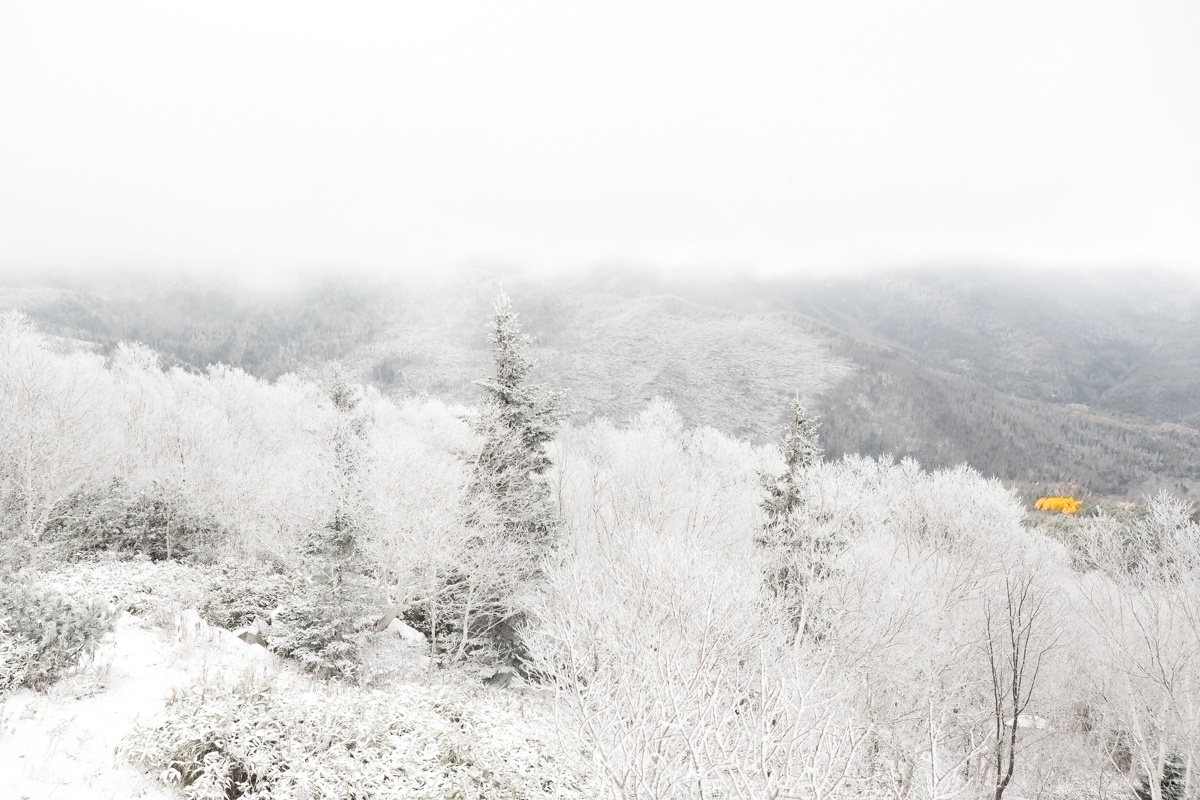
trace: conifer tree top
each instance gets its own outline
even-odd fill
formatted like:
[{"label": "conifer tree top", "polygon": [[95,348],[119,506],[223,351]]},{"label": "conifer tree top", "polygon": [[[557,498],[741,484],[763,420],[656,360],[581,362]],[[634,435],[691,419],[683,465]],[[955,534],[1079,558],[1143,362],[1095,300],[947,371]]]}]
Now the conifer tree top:
[{"label": "conifer tree top", "polygon": [[785,468],[782,474],[760,473],[760,479],[766,494],[762,502],[768,527],[786,524],[790,516],[801,503],[800,483],[802,473],[808,468],[820,461],[823,451],[818,442],[817,435],[818,418],[808,413],[797,399],[791,405],[792,414],[785,431],[783,446]]},{"label": "conifer tree top", "polygon": [[527,351],[531,341],[529,336],[521,332],[517,313],[513,309],[510,297],[502,291],[497,299],[488,337],[493,346],[493,359],[495,366],[495,376],[482,379],[476,382],[487,391],[490,397],[503,405],[526,404],[531,400],[531,392],[538,387],[525,386],[525,382],[532,371],[534,363]]},{"label": "conifer tree top", "polygon": [[528,352],[530,337],[522,332],[510,298],[502,291],[497,299],[488,337],[493,345],[494,375],[476,381],[485,391],[485,404],[497,412],[504,426],[516,434],[534,463],[532,471],[541,474],[549,463],[542,450],[543,446],[554,438],[563,416],[561,409],[563,399],[561,393],[543,392],[541,386],[527,382],[535,364]]},{"label": "conifer tree top", "polygon": [[784,456],[789,472],[805,468],[820,461],[823,451],[818,442],[817,433],[819,418],[808,413],[797,399],[791,404],[792,416],[786,429],[784,445]]}]

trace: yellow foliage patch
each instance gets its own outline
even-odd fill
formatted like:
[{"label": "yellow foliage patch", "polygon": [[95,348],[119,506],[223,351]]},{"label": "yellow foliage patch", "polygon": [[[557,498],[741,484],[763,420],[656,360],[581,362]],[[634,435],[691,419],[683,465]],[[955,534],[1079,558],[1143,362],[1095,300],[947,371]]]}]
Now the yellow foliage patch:
[{"label": "yellow foliage patch", "polygon": [[1077,514],[1081,509],[1082,505],[1081,501],[1069,496],[1045,496],[1036,501],[1035,505],[1035,509],[1043,511],[1056,511],[1066,514]]}]

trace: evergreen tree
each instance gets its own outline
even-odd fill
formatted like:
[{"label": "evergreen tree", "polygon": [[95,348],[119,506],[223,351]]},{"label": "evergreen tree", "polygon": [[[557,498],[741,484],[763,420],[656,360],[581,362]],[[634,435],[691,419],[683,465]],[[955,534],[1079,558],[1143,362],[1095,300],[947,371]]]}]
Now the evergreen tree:
[{"label": "evergreen tree", "polygon": [[806,487],[812,467],[819,462],[823,451],[817,440],[817,418],[809,415],[798,401],[792,404],[792,416],[785,430],[783,449],[785,468],[781,474],[761,473],[760,479],[765,495],[761,503],[764,514],[763,524],[755,540],[765,556],[764,581],[769,593],[779,605],[794,632],[817,633],[817,620],[811,599],[813,586],[832,575],[832,561],[843,545],[840,537],[820,529],[820,522],[808,507]]},{"label": "evergreen tree", "polygon": [[270,646],[273,651],[297,659],[307,668],[323,676],[353,676],[358,669],[361,632],[358,619],[366,609],[364,599],[368,591],[362,574],[361,555],[358,544],[364,500],[361,489],[361,477],[367,461],[367,433],[371,420],[363,406],[362,387],[348,384],[339,370],[332,377],[328,395],[335,412],[330,444],[333,459],[334,483],[333,509],[326,523],[311,532],[305,545],[305,555],[311,583],[306,589],[283,604],[271,629]]},{"label": "evergreen tree", "polygon": [[563,418],[561,393],[545,393],[540,386],[528,383],[534,364],[527,351],[531,339],[522,333],[508,296],[502,293],[496,303],[489,339],[494,348],[495,376],[476,381],[486,392],[476,427],[483,441],[473,474],[472,489],[491,501],[506,539],[530,546],[530,556],[536,558],[554,546],[559,525],[550,490],[543,477],[552,462],[544,448],[555,436]]},{"label": "evergreen tree", "polygon": [[336,414],[331,443],[335,482],[333,511],[325,526],[309,541],[309,553],[319,558],[317,563],[329,583],[338,583],[346,570],[353,568],[358,552],[357,540],[361,522],[363,499],[360,486],[367,455],[367,435],[370,419],[363,406],[363,394],[361,386],[348,384],[340,371],[336,371],[330,380],[329,397]]},{"label": "evergreen tree", "polygon": [[765,473],[759,476],[767,495],[761,504],[766,516],[764,531],[786,527],[795,512],[803,502],[801,487],[804,476],[809,468],[820,461],[823,452],[817,440],[817,417],[809,416],[800,402],[792,402],[792,416],[785,430],[783,453],[785,461],[785,471],[777,476]]},{"label": "evergreen tree", "polygon": [[[517,552],[516,573],[509,576],[516,586],[538,579],[541,559],[557,545],[560,524],[550,488],[543,477],[552,463],[544,448],[554,437],[563,418],[561,393],[546,392],[528,381],[535,364],[527,351],[531,340],[522,332],[508,296],[502,293],[497,300],[489,338],[494,348],[495,376],[476,381],[486,393],[474,426],[482,441],[471,479],[471,491],[489,511],[489,519],[473,519],[481,537],[502,537],[501,544]],[[483,597],[475,604],[478,611],[471,625],[479,632],[474,638],[487,640],[501,659],[517,665],[523,661],[517,630],[524,617],[510,589],[498,589],[485,581],[478,588]],[[464,588],[473,576],[462,576]]]},{"label": "evergreen tree", "polygon": [[[1159,784],[1161,800],[1186,800],[1186,767],[1183,758],[1177,754],[1170,754],[1163,765],[1162,778]],[[1152,779],[1149,775],[1143,775],[1140,784],[1135,790],[1135,797],[1139,800],[1152,800],[1153,794],[1151,783]]]}]

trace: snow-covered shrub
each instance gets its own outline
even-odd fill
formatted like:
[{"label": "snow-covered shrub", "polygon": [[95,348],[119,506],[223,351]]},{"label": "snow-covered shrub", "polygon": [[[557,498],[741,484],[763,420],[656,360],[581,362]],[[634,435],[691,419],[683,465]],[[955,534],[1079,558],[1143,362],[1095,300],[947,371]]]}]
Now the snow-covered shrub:
[{"label": "snow-covered shrub", "polygon": [[362,642],[361,661],[356,682],[358,686],[384,688],[393,686],[399,682],[418,680],[428,675],[431,667],[429,642],[421,633],[403,623],[403,628],[396,630],[399,626],[393,621],[393,628],[366,636]]},{"label": "snow-covered shrub", "polygon": [[338,591],[326,584],[312,584],[302,593],[289,597],[281,604],[270,627],[268,648],[277,654],[297,660],[305,669],[323,677],[354,678],[359,670],[363,640],[368,632],[361,621],[363,608],[356,608]]},{"label": "snow-covered shrub", "polygon": [[171,561],[153,562],[142,556],[127,560],[108,554],[100,554],[83,561],[58,565],[40,576],[40,580],[76,601],[94,597],[110,604],[118,610],[149,619],[159,624],[168,624],[180,610],[197,607],[202,601],[209,578],[208,568]]},{"label": "snow-covered shrub", "polygon": [[177,488],[152,483],[136,487],[118,478],[102,487],[79,489],[61,503],[45,535],[47,541],[61,556],[74,557],[84,553],[103,551],[127,555],[142,554],[155,561],[194,557],[213,550],[226,536],[223,526],[215,519],[197,509]]},{"label": "snow-covered shrub", "polygon": [[6,634],[0,634],[0,697],[8,691],[24,687],[31,676],[37,657],[37,647],[34,642],[10,637]]},{"label": "snow-covered shrub", "polygon": [[56,680],[86,657],[92,655],[103,638],[113,630],[116,614],[101,603],[73,601],[56,590],[38,587],[29,573],[16,574],[0,570],[0,692],[23,687],[43,688]]},{"label": "snow-covered shrub", "polygon": [[286,574],[265,563],[225,563],[212,574],[199,612],[210,623],[230,630],[253,623],[256,618],[269,619],[275,610],[304,589],[304,581],[296,576]]},{"label": "snow-covered shrub", "polygon": [[587,797],[579,771],[561,757],[548,714],[518,696],[459,687],[425,688],[410,685],[388,692],[347,691],[294,694],[275,685],[260,683],[229,688],[197,687],[173,695],[160,719],[135,731],[124,747],[124,756],[193,800],[329,798],[544,798]]}]

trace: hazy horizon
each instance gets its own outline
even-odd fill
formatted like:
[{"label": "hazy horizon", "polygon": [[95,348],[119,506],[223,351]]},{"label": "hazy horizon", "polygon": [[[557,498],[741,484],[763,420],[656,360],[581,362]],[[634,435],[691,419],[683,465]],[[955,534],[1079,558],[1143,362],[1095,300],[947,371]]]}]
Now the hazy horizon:
[{"label": "hazy horizon", "polygon": [[684,4],[363,6],[331,8],[308,4],[169,6],[147,3],[5,5],[0,22],[0,273],[128,268],[271,276],[334,269],[393,275],[463,264],[511,265],[542,272],[608,263],[765,274],[832,274],[900,266],[962,264],[1200,269],[1200,112],[1200,8],[1181,4],[1015,3],[989,8],[926,1],[894,7],[855,2],[826,6],[773,3],[754,7]]}]

